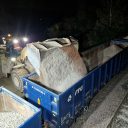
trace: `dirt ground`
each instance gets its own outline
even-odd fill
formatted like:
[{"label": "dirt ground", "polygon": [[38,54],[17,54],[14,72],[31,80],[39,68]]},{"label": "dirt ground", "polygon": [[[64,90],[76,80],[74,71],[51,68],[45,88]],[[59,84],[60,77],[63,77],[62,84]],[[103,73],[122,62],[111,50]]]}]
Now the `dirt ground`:
[{"label": "dirt ground", "polygon": [[0,86],[2,86],[9,90],[13,92],[21,97],[23,97],[23,93],[21,93],[15,89],[15,88],[12,82],[11,78],[9,78],[1,77],[0,80]]}]

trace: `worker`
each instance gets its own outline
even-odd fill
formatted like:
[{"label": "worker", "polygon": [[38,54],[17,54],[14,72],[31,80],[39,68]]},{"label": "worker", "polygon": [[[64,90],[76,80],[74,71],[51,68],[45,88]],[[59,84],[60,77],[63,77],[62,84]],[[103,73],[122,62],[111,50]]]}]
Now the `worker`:
[{"label": "worker", "polygon": [[5,39],[6,41],[6,54],[5,55],[9,57],[13,52],[13,46],[12,39],[12,35],[10,34],[8,34]]}]

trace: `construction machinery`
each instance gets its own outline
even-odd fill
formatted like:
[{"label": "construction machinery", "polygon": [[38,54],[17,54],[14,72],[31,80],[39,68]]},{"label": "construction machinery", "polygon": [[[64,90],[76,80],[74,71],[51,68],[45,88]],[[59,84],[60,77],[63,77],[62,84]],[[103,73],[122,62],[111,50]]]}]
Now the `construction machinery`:
[{"label": "construction machinery", "polygon": [[[13,83],[17,90],[23,92],[23,84],[21,78],[22,77],[36,70],[36,65],[37,67],[39,66],[39,62],[35,60],[28,60],[27,55],[27,46],[29,46],[29,44],[26,44],[28,40],[27,38],[12,38],[9,34],[7,38],[4,38],[3,39],[3,45],[1,45],[0,49],[3,50],[0,57],[1,63],[1,73],[2,75],[7,77],[11,76],[12,80]],[[79,46],[77,40],[72,37],[68,37],[70,38],[56,38],[48,39],[44,41],[40,42],[35,42],[30,44],[34,47],[37,48],[37,53],[39,53],[39,50],[42,49],[48,50],[52,48],[58,47],[62,47],[67,46],[71,44],[72,44],[76,47],[77,51]],[[9,37],[9,42],[8,40]],[[25,41],[25,45],[24,43]],[[6,40],[7,39],[7,42]]]},{"label": "construction machinery", "polygon": [[16,38],[11,36],[13,35],[9,34],[7,36],[2,38],[3,42],[2,44],[1,42],[0,49],[0,75],[3,76],[7,77],[11,76],[13,82],[15,87],[22,92],[23,90],[22,81],[20,80],[20,76],[22,76],[28,73],[29,70],[25,69],[25,64],[26,64],[28,63],[24,61],[24,63],[20,58],[20,54],[21,56],[22,51],[26,45],[27,41],[28,43],[28,38],[24,37],[25,38]]},{"label": "construction machinery", "polygon": [[[56,38],[48,39],[44,41],[40,42],[27,43],[28,39],[26,38],[16,38],[9,36],[7,39],[9,38],[10,43],[6,41],[6,38],[3,39],[3,46],[2,44],[0,48],[3,52],[0,55],[1,64],[0,62],[1,68],[1,74],[7,77],[11,76],[14,85],[19,91],[23,92],[23,84],[21,78],[22,77],[34,71],[36,71],[38,75],[40,75],[39,70],[40,65],[42,56],[41,57],[40,51],[44,51],[44,53],[53,51],[51,49],[59,48],[64,47],[66,48],[72,44],[73,44],[78,51],[79,46],[78,41],[72,37],[64,38]],[[85,52],[84,52],[81,54],[88,72],[92,70],[105,61],[108,59],[108,52],[109,50],[117,52],[116,51],[119,49],[115,47],[117,46],[110,46],[110,48],[103,50],[104,49],[109,46],[107,45],[109,44],[103,44],[103,45],[90,49]],[[30,55],[28,60],[28,54]],[[106,60],[103,60],[104,57]],[[111,54],[109,58],[112,56]],[[30,50],[31,48],[32,50],[32,51]],[[29,51],[28,49],[29,47]]]}]

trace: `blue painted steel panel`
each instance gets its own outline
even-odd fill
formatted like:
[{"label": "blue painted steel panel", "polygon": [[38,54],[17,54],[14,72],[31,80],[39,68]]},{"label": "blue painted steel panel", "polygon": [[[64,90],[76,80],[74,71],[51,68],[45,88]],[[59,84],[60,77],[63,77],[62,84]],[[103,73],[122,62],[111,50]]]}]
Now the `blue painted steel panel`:
[{"label": "blue painted steel panel", "polygon": [[33,102],[37,105],[37,104],[41,107],[42,107],[43,116],[43,120],[51,123],[52,127],[61,128],[66,128],[70,126],[73,121],[79,114],[83,108],[87,106],[93,97],[106,83],[108,81],[116,74],[125,67],[128,62],[126,58],[128,53],[128,52],[127,48],[109,60],[105,63],[99,66],[95,69],[87,74],[86,76],[64,92],[59,94],[57,94],[33,82],[28,79],[29,75],[23,78],[24,88],[24,92],[27,98]]},{"label": "blue painted steel panel", "polygon": [[118,60],[116,61],[118,61],[117,66],[117,72],[115,73],[119,73],[120,71],[121,59],[121,53],[120,53],[116,56],[118,56]]},{"label": "blue painted steel panel", "polygon": [[87,106],[90,101],[91,100],[93,95],[92,91],[93,87],[93,81],[94,83],[93,79],[93,75],[94,74],[90,73],[86,76],[85,75],[84,82],[85,87],[84,85],[85,89],[84,87],[85,96],[84,99],[85,97],[84,101],[85,99],[85,105]]},{"label": "blue painted steel panel", "polygon": [[113,59],[110,59],[107,63],[107,69],[106,78],[108,82],[112,77],[112,73],[113,63]]},{"label": "blue painted steel panel", "polygon": [[93,72],[93,79],[94,83],[93,81],[93,87],[91,91],[93,91],[93,95],[94,95],[99,91],[100,83],[100,76],[101,78],[100,74],[101,76],[100,72],[101,73],[99,69],[100,68],[96,68]]},{"label": "blue painted steel panel", "polygon": [[43,115],[42,116],[44,120],[49,121],[55,125],[56,125],[57,119],[58,121],[59,113],[59,96],[56,94],[50,91],[43,87],[42,87],[35,83],[30,81],[27,79],[24,81],[23,79],[24,83],[24,89],[25,95],[29,100],[30,98],[30,102],[33,103],[33,101],[35,105],[41,106],[43,107],[42,111]]},{"label": "blue painted steel panel", "polygon": [[102,65],[101,66],[100,71],[101,69],[101,75],[100,84],[101,88],[105,85],[107,80],[106,81],[107,77],[106,79],[107,69],[107,63],[106,63]]}]

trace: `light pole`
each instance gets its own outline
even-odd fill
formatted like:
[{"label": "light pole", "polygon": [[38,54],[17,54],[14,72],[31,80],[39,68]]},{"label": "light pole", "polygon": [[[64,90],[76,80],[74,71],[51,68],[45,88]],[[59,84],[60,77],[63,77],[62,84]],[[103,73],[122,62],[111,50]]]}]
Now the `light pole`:
[{"label": "light pole", "polygon": [[110,0],[110,4],[109,17],[109,25],[111,28],[112,18],[112,0]]}]

